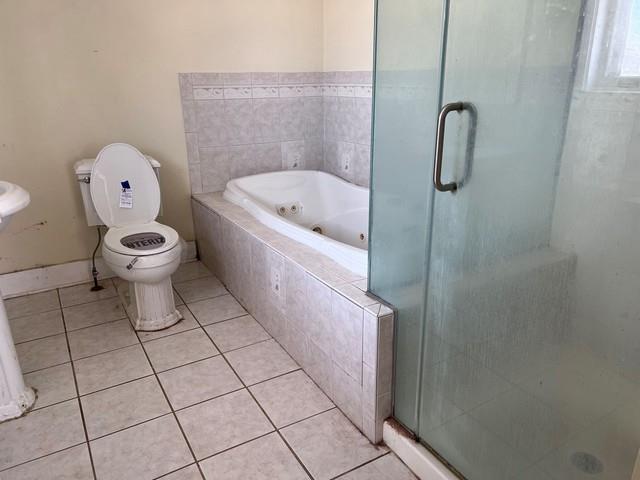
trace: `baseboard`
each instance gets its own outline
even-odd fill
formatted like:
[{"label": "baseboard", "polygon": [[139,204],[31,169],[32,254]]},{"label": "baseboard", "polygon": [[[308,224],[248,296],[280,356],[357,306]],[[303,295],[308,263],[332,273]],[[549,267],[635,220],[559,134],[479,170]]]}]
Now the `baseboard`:
[{"label": "baseboard", "polygon": [[[9,298],[87,282],[92,281],[91,270],[91,260],[87,259],[55,265],[31,269],[0,275],[0,291],[3,298]],[[197,256],[195,240],[183,244],[182,262],[184,263],[195,260]],[[107,267],[102,258],[96,258],[96,267],[99,272],[99,278],[109,278],[114,276],[113,272]]]},{"label": "baseboard", "polygon": [[383,441],[420,480],[459,480],[459,478],[453,473],[434,455],[404,431],[404,428],[392,419],[384,421],[383,432]]}]

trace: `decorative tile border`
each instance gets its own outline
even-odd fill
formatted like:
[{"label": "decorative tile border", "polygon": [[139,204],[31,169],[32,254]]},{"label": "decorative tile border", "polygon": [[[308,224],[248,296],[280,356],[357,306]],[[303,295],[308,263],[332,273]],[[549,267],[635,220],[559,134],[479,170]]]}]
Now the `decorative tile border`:
[{"label": "decorative tile border", "polygon": [[232,86],[228,87],[210,86],[193,86],[193,99],[198,100],[248,99],[277,98],[312,97],[343,97],[372,98],[372,85],[366,85],[350,84],[334,85],[315,84],[317,85],[267,85],[248,87],[250,86]]}]

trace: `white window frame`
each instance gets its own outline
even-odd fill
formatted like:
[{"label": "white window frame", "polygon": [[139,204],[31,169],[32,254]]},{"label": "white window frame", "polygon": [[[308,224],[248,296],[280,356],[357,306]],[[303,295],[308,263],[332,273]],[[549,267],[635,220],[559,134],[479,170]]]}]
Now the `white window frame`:
[{"label": "white window frame", "polygon": [[640,76],[625,76],[621,74],[624,48],[628,31],[631,14],[632,0],[595,0],[592,11],[590,32],[591,32],[585,71],[585,85],[588,90],[621,91],[640,91]]}]

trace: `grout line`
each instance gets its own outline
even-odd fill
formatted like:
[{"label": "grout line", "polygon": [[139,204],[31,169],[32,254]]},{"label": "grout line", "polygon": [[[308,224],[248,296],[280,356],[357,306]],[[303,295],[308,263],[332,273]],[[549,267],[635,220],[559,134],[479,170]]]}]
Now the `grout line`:
[{"label": "grout line", "polygon": [[232,446],[224,449],[202,458],[198,462],[203,462],[208,460],[219,455],[230,451],[236,448],[247,444],[265,437],[276,433],[276,430],[270,430],[270,431],[259,435],[255,437]]},{"label": "grout line", "polygon": [[183,367],[197,363],[202,361],[211,359],[222,355],[218,352],[216,354],[201,358],[196,360],[190,361],[186,363],[171,367],[167,369],[161,370],[154,369],[155,374],[160,375],[166,372],[172,371]]},{"label": "grout line", "polygon": [[39,340],[43,340],[49,338],[59,335],[65,334],[64,329],[62,331],[43,336],[17,342],[14,342],[14,346],[15,346],[35,341]]},{"label": "grout line", "polygon": [[[68,359],[68,360],[64,362],[51,365],[33,370],[29,371],[25,371],[23,372],[23,376],[38,372],[42,372],[44,370],[64,365],[72,362],[71,358]],[[60,335],[64,335],[64,333],[60,333],[62,334],[57,334]]]},{"label": "grout line", "polygon": [[[236,375],[246,390],[265,417],[272,426],[274,430],[281,439],[289,449],[292,454],[299,464],[310,478],[314,478],[298,456],[284,438],[273,421],[269,416],[262,406],[258,401],[245,383],[226,357],[224,353],[222,356],[224,358],[228,365]],[[218,348],[218,347],[211,337],[209,336],[213,344]],[[205,334],[210,335],[207,333],[205,329]],[[294,361],[298,367],[300,366]],[[232,448],[236,447],[237,445],[233,447]]]},{"label": "grout line", "polygon": [[[109,350],[99,352],[89,355],[76,358],[71,357],[71,361],[74,362],[87,359],[90,358],[100,355],[108,353],[110,353],[134,346],[139,345],[139,339],[138,342],[130,344]],[[132,329],[134,332],[135,334],[135,330]]]},{"label": "grout line", "polygon": [[176,409],[174,408],[176,413],[184,411],[193,407],[227,395],[240,391],[245,389],[246,387],[242,386],[221,394],[213,396],[189,405]]},{"label": "grout line", "polygon": [[303,371],[302,367],[299,366],[297,369],[282,373],[264,380],[248,385],[247,388],[251,388],[261,384],[266,383],[270,381],[296,372]]},{"label": "grout line", "polygon": [[[53,308],[44,310],[42,311],[38,311],[31,313],[14,317],[10,317],[7,315],[9,322],[16,320],[21,319],[32,316],[40,315],[45,313],[49,313],[59,309],[60,310],[62,310],[62,307],[58,306]],[[51,291],[56,290],[55,288],[53,289],[48,290],[38,293],[43,293]],[[20,298],[29,295],[24,295],[17,297],[12,297],[15,298]],[[3,300],[6,302],[11,299],[13,298],[11,298]]]},{"label": "grout line", "polygon": [[337,409],[339,410],[337,406],[333,405],[333,401],[332,404],[333,406],[324,410],[308,416],[304,418],[295,421],[284,425],[277,428],[280,430],[282,430],[302,422],[318,416],[328,412],[332,410]]},{"label": "grout line", "polygon": [[101,435],[90,439],[89,442],[94,442],[101,439],[120,433],[124,431],[144,424],[171,415],[172,411],[168,411],[168,412],[152,417],[118,429],[111,432],[107,433]]},{"label": "grout line", "polygon": [[[221,350],[221,354],[226,354],[238,351],[239,350],[253,346],[263,343],[265,343],[275,339],[271,336],[270,338],[262,340],[257,341],[253,343],[248,344],[241,347],[239,347],[229,350],[222,352]],[[206,328],[204,333],[209,333],[207,332],[206,332]]]},{"label": "grout line", "polygon": [[[76,401],[77,401],[81,417],[82,424],[90,460],[93,477],[96,479],[96,471],[88,435],[84,411],[83,408],[81,400],[80,402],[79,389],[75,369],[73,361],[71,361],[72,371],[76,394]],[[65,337],[69,356],[71,360],[71,350],[66,324],[64,321],[64,312],[61,308],[63,323],[65,330]],[[61,303],[59,289],[56,289],[58,300],[61,307]]]},{"label": "grout line", "polygon": [[150,365],[156,380],[161,390],[170,409],[170,413],[173,417],[179,429],[196,465],[201,476],[205,478],[197,458],[193,449],[181,424],[171,403],[164,387],[153,364],[140,339],[137,331],[133,330],[143,351]]},{"label": "grout line", "polygon": [[253,317],[249,312],[245,311],[245,313],[230,317],[223,320],[216,321],[209,323],[204,324],[199,321],[195,315],[193,316],[197,319],[196,320],[203,328],[227,322],[231,320],[236,320],[243,317],[248,316]]},{"label": "grout line", "polygon": [[96,393],[99,393],[109,389],[125,385],[133,382],[151,377],[154,373],[150,373],[143,376],[139,377],[115,384],[85,393],[79,395],[79,398],[87,397]]},{"label": "grout line", "polygon": [[[199,466],[197,462],[194,462],[171,471],[154,478],[153,480],[159,480],[180,471],[184,469],[186,469],[192,466],[196,466],[197,467],[199,471]],[[201,479],[203,478],[202,476]]]},{"label": "grout line", "polygon": [[[72,333],[85,330],[89,328],[91,328],[105,325],[127,319],[128,320],[127,316],[125,316],[120,318],[109,320],[99,323],[92,325],[82,327],[73,329],[68,329],[66,323],[65,321],[65,328],[67,332]],[[63,316],[64,318],[64,314],[63,312]],[[125,314],[126,315],[126,311]]]},{"label": "grout line", "polygon": [[[190,328],[183,330],[167,334],[167,335],[157,337],[144,340],[140,339],[140,340],[143,345],[150,342],[163,339],[184,333],[192,331],[201,327],[200,325],[196,324],[197,325],[192,328]],[[172,327],[179,324],[182,321],[184,321],[184,319],[180,320],[177,324],[172,325]],[[146,333],[148,332],[143,332]]]},{"label": "grout line", "polygon": [[78,443],[50,453],[36,457],[26,461],[1,469],[0,468],[0,473],[5,472],[10,470],[41,459],[63,452],[82,445],[88,445],[88,443],[85,439],[85,441]]},{"label": "grout line", "polygon": [[32,408],[28,413],[42,410],[49,407],[56,406],[60,405],[60,404],[68,402],[75,399],[79,398],[77,395],[73,397],[72,397],[52,403],[50,404],[35,408]]},{"label": "grout line", "polygon": [[[118,297],[118,294],[114,285],[114,295],[109,296],[88,301],[84,301],[70,305],[65,305],[61,303],[61,307],[64,311],[64,309],[71,309],[80,306],[103,301],[111,300]],[[106,290],[110,287],[105,287]],[[89,284],[87,284],[87,285],[89,289]],[[69,288],[67,287],[61,287],[64,288]],[[79,284],[75,286],[80,286]]]},{"label": "grout line", "polygon": [[[221,284],[225,291],[226,292],[215,295],[209,296],[202,298],[193,299],[189,301],[185,300],[183,296],[178,293],[178,294],[183,301],[185,306],[189,304],[199,303],[204,301],[213,299],[218,298],[225,295],[230,294],[230,293],[223,284]],[[203,278],[207,278],[209,277],[205,277]],[[180,306],[182,305],[178,305],[176,306]]]},{"label": "grout line", "polygon": [[347,471],[342,473],[337,476],[331,478],[330,480],[336,480],[343,477],[348,474],[357,470],[384,457],[391,454],[391,450],[389,448],[389,450],[381,455],[367,461]]}]

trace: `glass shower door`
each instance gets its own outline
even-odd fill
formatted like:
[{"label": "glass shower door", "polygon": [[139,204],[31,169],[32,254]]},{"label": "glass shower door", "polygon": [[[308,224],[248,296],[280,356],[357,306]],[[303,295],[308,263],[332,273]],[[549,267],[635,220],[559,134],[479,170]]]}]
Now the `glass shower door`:
[{"label": "glass shower door", "polygon": [[445,4],[446,41],[443,48],[442,105],[452,105],[449,115],[440,114],[442,131],[441,183],[456,183],[455,191],[432,190],[424,334],[422,343],[417,435],[462,473],[472,479],[546,478],[534,466],[550,446],[538,428],[559,419],[552,409],[518,387],[550,362],[549,350],[563,340],[568,330],[567,315],[571,273],[576,259],[549,247],[558,167],[562,151],[568,107],[573,78],[577,34],[582,10],[579,0],[560,0],[508,2],[493,0],[456,0]]},{"label": "glass shower door", "polygon": [[416,430],[420,367],[419,361],[425,302],[428,219],[430,208],[429,192],[432,153],[435,146],[435,114],[438,110],[441,78],[439,65],[442,36],[442,0],[378,0],[377,4],[373,163],[371,182],[370,262],[369,289],[396,306],[396,336],[401,347],[396,350],[396,369],[395,392],[395,416],[412,430]]},{"label": "glass shower door", "polygon": [[640,474],[640,138],[640,0],[523,0],[517,3],[494,0],[429,0],[410,2],[378,0],[369,289],[397,307],[394,417],[468,479],[635,480]]}]

